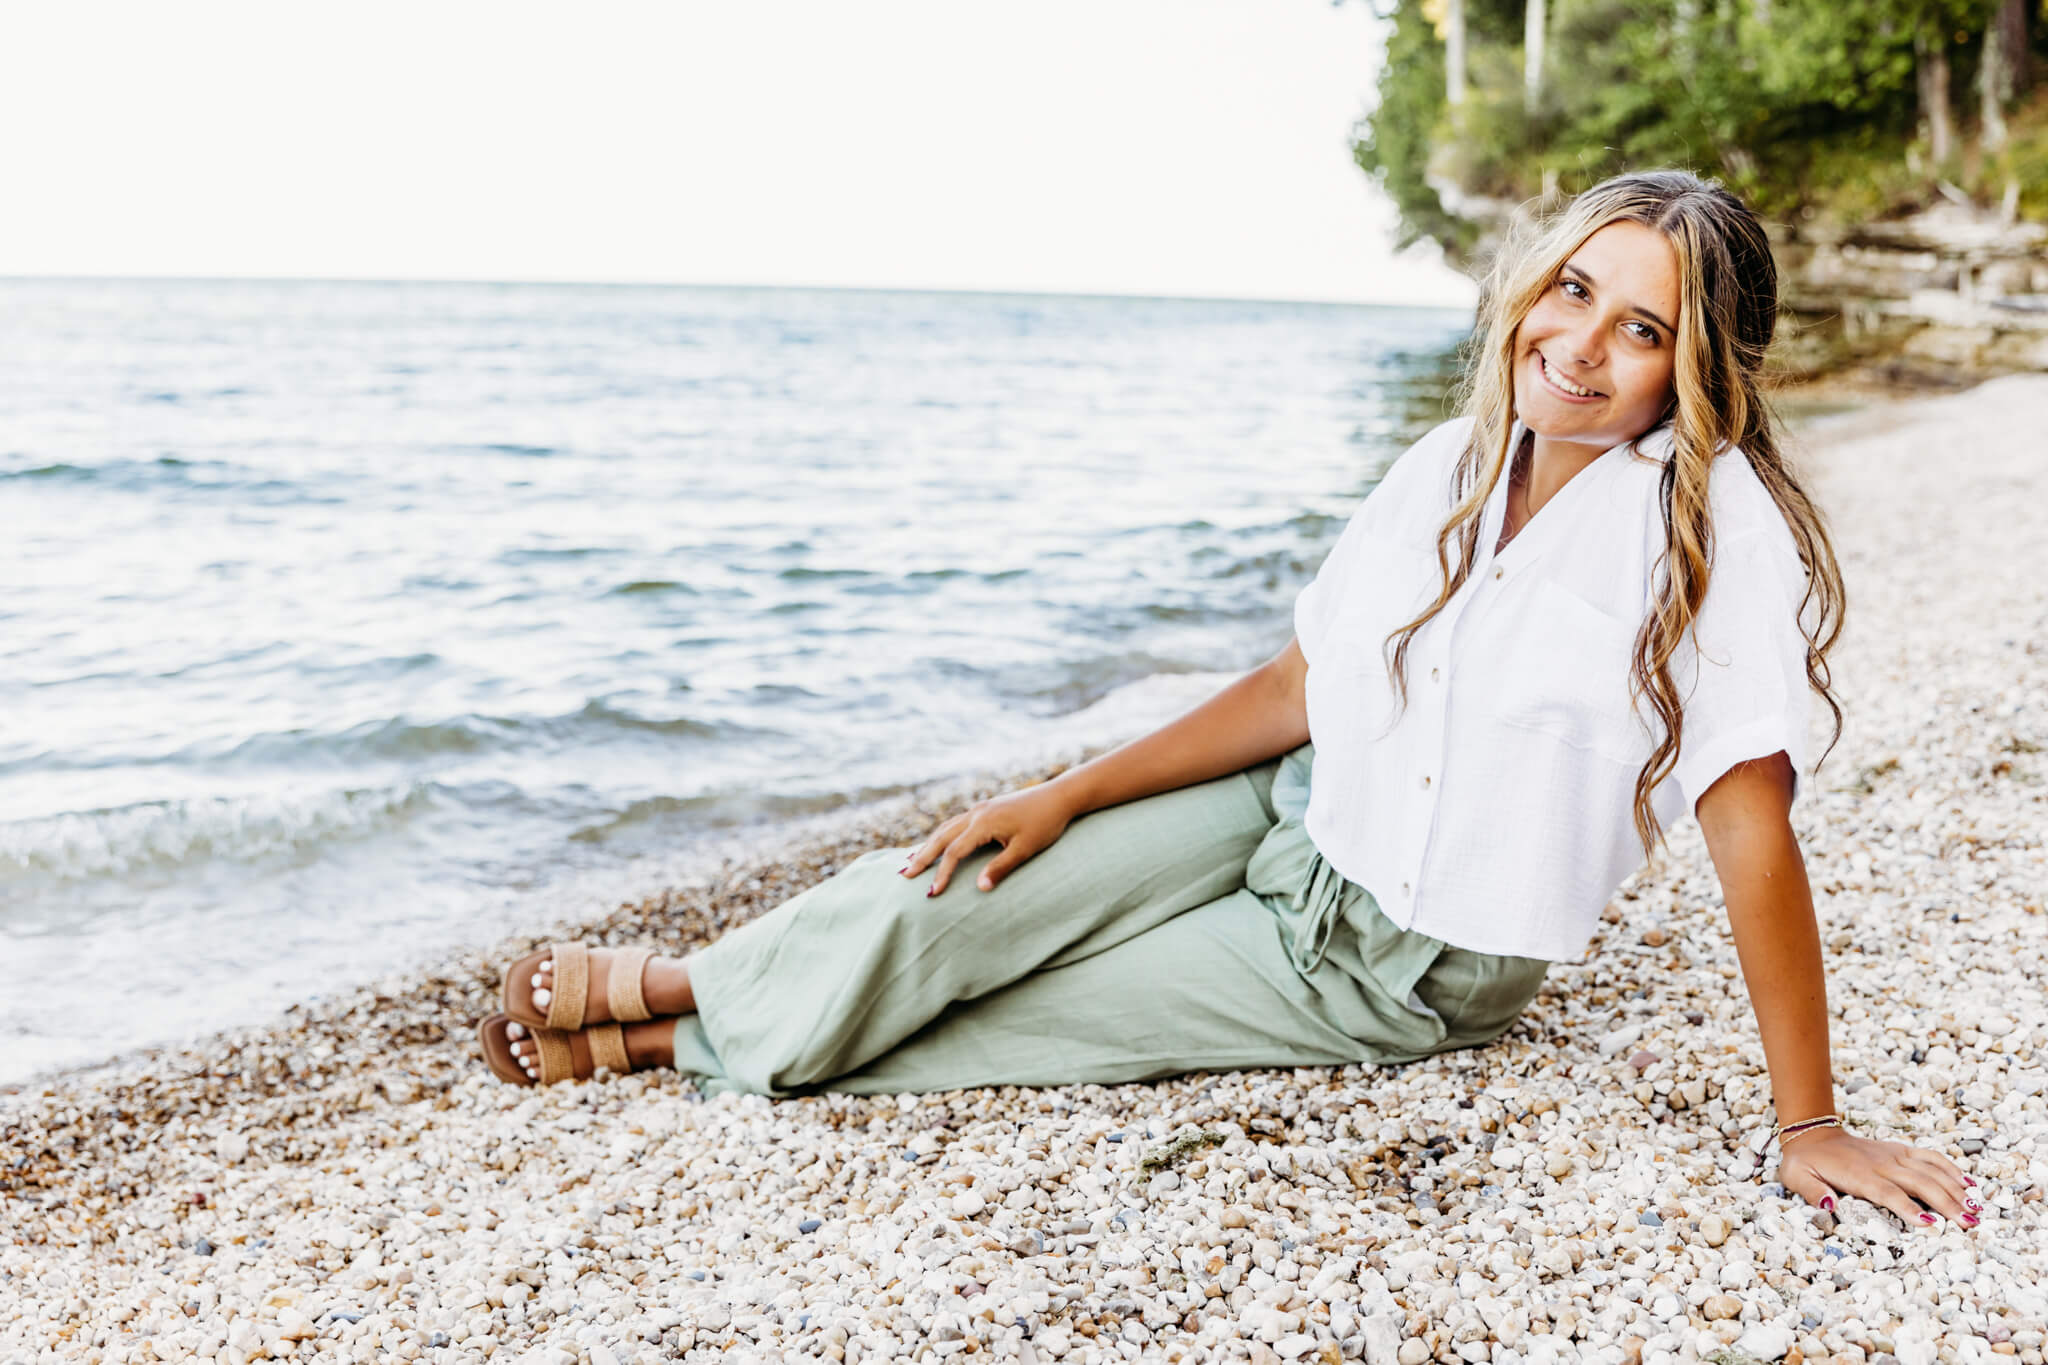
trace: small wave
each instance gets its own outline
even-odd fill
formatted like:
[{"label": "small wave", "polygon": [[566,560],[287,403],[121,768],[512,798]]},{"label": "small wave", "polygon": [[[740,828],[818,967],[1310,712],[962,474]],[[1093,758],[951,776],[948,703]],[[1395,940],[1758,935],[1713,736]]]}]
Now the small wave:
[{"label": "small wave", "polygon": [[62,462],[7,472],[0,475],[0,479],[8,480],[19,479],[73,479],[84,481],[95,477],[97,471],[89,468]]},{"label": "small wave", "polygon": [[548,562],[605,556],[623,553],[620,548],[607,546],[580,546],[559,548],[531,547],[508,550],[497,556],[497,562],[507,564],[519,564],[533,562]]},{"label": "small wave", "polygon": [[526,458],[544,458],[553,456],[562,452],[552,447],[511,443],[486,443],[473,448],[486,453],[508,455]]},{"label": "small wave", "polygon": [[1303,511],[1285,519],[1276,525],[1262,525],[1243,528],[1232,533],[1240,537],[1250,537],[1267,534],[1275,530],[1291,531],[1317,541],[1333,535],[1345,524],[1348,514],[1339,515],[1315,511]]},{"label": "small wave", "polygon": [[1224,565],[1208,570],[1204,577],[1216,580],[1236,578],[1247,575],[1259,575],[1266,587],[1278,587],[1285,583],[1306,579],[1319,556],[1305,555],[1298,550],[1282,548],[1236,559]]},{"label": "small wave", "polygon": [[903,581],[881,580],[850,585],[845,591],[850,595],[869,597],[922,596],[931,594],[939,585],[939,580],[928,576]]},{"label": "small wave", "polygon": [[786,703],[796,701],[809,701],[824,700],[823,695],[798,684],[759,683],[750,690],[750,696],[754,701],[762,703]]},{"label": "small wave", "polygon": [[455,577],[429,572],[408,575],[402,582],[402,588],[407,592],[435,590],[457,592],[476,590],[480,585],[477,581],[460,577]]},{"label": "small wave", "polygon": [[873,571],[854,569],[815,569],[803,567],[792,567],[778,572],[777,577],[789,581],[802,581],[873,577]]},{"label": "small wave", "polygon": [[441,666],[445,662],[439,654],[428,650],[407,655],[391,655],[364,661],[341,664],[300,664],[297,671],[306,677],[323,679],[326,685],[372,681],[381,682]]},{"label": "small wave", "polygon": [[861,787],[852,791],[803,794],[777,794],[754,791],[712,792],[689,797],[659,796],[636,800],[606,818],[576,829],[568,838],[578,844],[599,844],[671,817],[681,817],[698,827],[736,827],[757,822],[795,819],[876,802],[912,789],[906,784]]},{"label": "small wave", "polygon": [[61,462],[0,472],[0,480],[30,480],[103,484],[118,488],[174,490],[189,494],[229,493],[271,504],[302,501],[335,503],[339,498],[313,495],[302,485],[285,480],[247,481],[249,469],[227,461],[191,460],[167,454],[147,459],[114,459],[90,466]]},{"label": "small wave", "polygon": [[465,714],[423,724],[401,717],[365,722],[340,732],[292,731],[253,736],[219,756],[230,763],[295,764],[324,758],[329,761],[400,760],[521,750],[536,745],[597,743],[620,732],[685,739],[717,739],[740,728],[682,717],[648,718],[595,698],[574,712],[542,717],[513,717]]},{"label": "small wave", "polygon": [[1029,704],[1042,717],[1056,717],[1085,709],[1123,686],[1159,675],[1206,671],[1200,665],[1185,660],[1162,657],[1140,649],[1021,667],[1009,667],[992,674],[996,692]]},{"label": "small wave", "polygon": [[[94,755],[90,759],[44,751],[0,764],[0,778],[25,773],[163,766],[204,770],[282,769],[292,771],[343,769],[359,763],[402,761],[600,744],[628,735],[697,741],[775,737],[780,731],[735,721],[708,722],[688,717],[648,717],[601,699],[592,699],[576,711],[552,716],[500,716],[465,714],[425,723],[398,716],[365,722],[337,731],[299,729],[261,733],[234,740],[190,744],[169,753]],[[430,666],[438,657],[430,654],[379,661],[397,671]]]},{"label": "small wave", "polygon": [[684,583],[672,580],[636,580],[610,588],[605,596],[629,596],[676,593],[692,596],[699,595],[697,590]]},{"label": "small wave", "polygon": [[552,723],[552,728],[565,731],[574,729],[579,735],[584,725],[595,725],[666,736],[710,739],[742,732],[748,727],[704,722],[684,717],[657,719],[642,716],[594,698],[568,720],[573,724],[566,726],[559,720]]},{"label": "small wave", "polygon": [[250,863],[274,859],[303,860],[336,843],[355,840],[403,825],[434,807],[437,784],[416,781],[405,786],[277,795],[218,797],[145,802],[123,807],[73,812],[0,824],[0,880],[21,876],[74,880],[168,870],[208,860]]}]

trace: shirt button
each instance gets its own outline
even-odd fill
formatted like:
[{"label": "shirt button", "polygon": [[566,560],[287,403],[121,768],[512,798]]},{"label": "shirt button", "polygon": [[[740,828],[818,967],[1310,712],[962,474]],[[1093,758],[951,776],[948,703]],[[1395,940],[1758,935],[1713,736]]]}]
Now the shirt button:
[{"label": "shirt button", "polygon": [[1503,575],[1503,570],[1497,567],[1495,570],[1493,575],[1496,580],[1501,579]]},{"label": "shirt button", "polygon": [[1439,679],[1439,668],[1433,667],[1430,675],[1433,682]]},{"label": "shirt button", "polygon": [[1404,882],[1402,885],[1401,890],[1404,896],[1409,894],[1410,890],[1410,884]]},{"label": "shirt button", "polygon": [[1431,785],[1431,780],[1430,776],[1425,774],[1422,778],[1422,785],[1426,788]]}]

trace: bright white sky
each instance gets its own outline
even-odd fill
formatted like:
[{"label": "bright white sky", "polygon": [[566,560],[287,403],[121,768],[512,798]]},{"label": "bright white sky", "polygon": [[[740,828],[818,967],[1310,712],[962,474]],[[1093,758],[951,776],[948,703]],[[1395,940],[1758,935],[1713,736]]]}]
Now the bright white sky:
[{"label": "bright white sky", "polygon": [[1390,207],[1350,161],[1348,133],[1370,98],[1384,40],[1367,4],[1306,0],[778,0],[557,3],[355,0],[344,4],[65,1],[13,7],[0,57],[1,273],[656,281],[1024,290],[1470,304],[1476,290],[1429,251],[1392,256]]}]

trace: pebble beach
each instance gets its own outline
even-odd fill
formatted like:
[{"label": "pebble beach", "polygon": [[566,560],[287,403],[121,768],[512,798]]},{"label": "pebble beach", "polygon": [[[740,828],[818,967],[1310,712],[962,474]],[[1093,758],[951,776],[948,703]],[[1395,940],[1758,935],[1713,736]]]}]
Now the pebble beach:
[{"label": "pebble beach", "polygon": [[[1769,1083],[1714,873],[1695,825],[1672,830],[1666,863],[1623,884],[1584,963],[1557,963],[1524,1017],[1493,1045],[1405,1066],[1203,1073],[1143,1085],[984,1089],[924,1095],[702,1098],[688,1077],[656,1071],[530,1091],[493,1079],[474,1039],[507,960],[561,935],[682,953],[769,909],[871,847],[910,845],[971,801],[1058,771],[972,775],[820,824],[592,923],[534,924],[527,935],[295,1007],[273,1023],[0,1092],[0,1361],[492,1361],[558,1365],[694,1360],[1424,1361],[1900,1365],[2043,1358],[2048,1318],[2048,1151],[2048,921],[2048,377],[2021,375],[1948,396],[1872,403],[1799,426],[1793,457],[1831,523],[1848,587],[1847,629],[1830,662],[1846,723],[1793,810],[1825,946],[1838,1107],[1852,1131],[1939,1150],[1977,1180],[1983,1223],[1920,1227],[1852,1196],[1829,1214],[1774,1185],[1775,1149],[1758,1171],[1743,1144],[1772,1126]],[[129,1008],[115,980],[82,1010]]]}]

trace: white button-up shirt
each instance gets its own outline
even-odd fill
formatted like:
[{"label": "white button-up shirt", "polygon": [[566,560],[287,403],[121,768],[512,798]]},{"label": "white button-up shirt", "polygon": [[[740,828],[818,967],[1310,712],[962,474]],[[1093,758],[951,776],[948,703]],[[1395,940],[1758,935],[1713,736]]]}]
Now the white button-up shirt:
[{"label": "white button-up shirt", "polygon": [[[1503,476],[1487,502],[1473,571],[1442,611],[1412,638],[1407,659],[1408,707],[1398,720],[1381,641],[1435,598],[1440,582],[1433,537],[1450,510],[1450,478],[1472,420],[1444,422],[1404,453],[1361,504],[1295,607],[1296,634],[1307,662],[1306,709],[1315,754],[1305,829],[1331,866],[1367,890],[1392,922],[1473,951],[1564,961],[1583,954],[1611,893],[1644,859],[1632,822],[1633,782],[1664,730],[1646,699],[1632,713],[1627,686],[1635,635],[1653,599],[1653,573],[1664,544],[1658,481],[1672,441],[1667,427],[1605,452],[1557,491],[1496,556],[1510,482]],[[1709,481],[1715,540],[1709,588],[1694,629],[1671,663],[1685,718],[1678,765],[1653,791],[1653,808],[1667,830],[1735,763],[1785,750],[1803,787],[1812,711],[1798,613],[1808,580],[1791,534],[1769,493],[1737,449],[1717,456]]]}]

